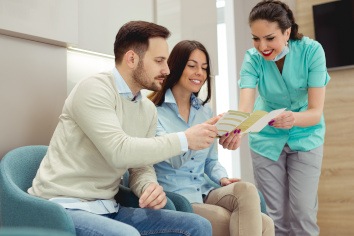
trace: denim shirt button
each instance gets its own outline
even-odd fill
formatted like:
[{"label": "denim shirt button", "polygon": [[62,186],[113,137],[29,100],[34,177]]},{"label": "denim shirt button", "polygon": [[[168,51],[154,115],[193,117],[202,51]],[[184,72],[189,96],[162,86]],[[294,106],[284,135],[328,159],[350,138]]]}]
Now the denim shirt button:
[{"label": "denim shirt button", "polygon": [[194,160],[194,157],[192,157],[191,160]]},{"label": "denim shirt button", "polygon": [[199,187],[198,189],[197,187],[197,191],[200,191]]},{"label": "denim shirt button", "polygon": [[192,169],[191,171],[190,169],[190,173],[193,173]]},{"label": "denim shirt button", "polygon": [[198,177],[194,177],[194,180],[198,179],[196,178]]}]

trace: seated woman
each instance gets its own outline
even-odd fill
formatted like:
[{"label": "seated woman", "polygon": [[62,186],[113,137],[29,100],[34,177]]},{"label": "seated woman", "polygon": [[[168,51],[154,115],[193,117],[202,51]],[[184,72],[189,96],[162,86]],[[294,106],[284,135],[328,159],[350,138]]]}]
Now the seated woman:
[{"label": "seated woman", "polygon": [[[214,145],[206,149],[198,151],[190,150],[184,154],[159,163],[154,165],[159,183],[163,186],[164,190],[174,192],[185,196],[192,204],[194,212],[206,218],[212,223],[213,235],[245,235],[249,236],[266,235],[274,235],[274,225],[272,220],[260,211],[260,198],[256,188],[252,183],[242,182],[237,179],[227,177],[226,171],[218,161],[217,146],[217,140]],[[168,64],[170,68],[170,74],[165,81],[162,90],[153,93],[148,96],[157,105],[158,115],[158,128],[157,135],[162,135],[166,133],[183,131],[192,126],[206,121],[213,116],[210,108],[206,103],[210,98],[211,90],[210,63],[209,54],[203,45],[196,41],[185,40],[178,43],[173,49],[168,59]],[[240,135],[238,130],[227,135],[235,137],[228,149],[236,149],[240,144]],[[203,101],[197,97],[202,85],[207,81],[207,98]],[[205,181],[204,174],[223,187],[214,188]]]}]

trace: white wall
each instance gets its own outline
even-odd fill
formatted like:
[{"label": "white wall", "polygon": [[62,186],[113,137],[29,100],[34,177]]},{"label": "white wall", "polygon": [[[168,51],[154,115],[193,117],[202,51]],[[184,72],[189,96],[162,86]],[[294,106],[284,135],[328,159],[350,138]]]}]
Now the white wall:
[{"label": "white wall", "polygon": [[78,82],[82,79],[86,78],[92,75],[100,72],[105,71],[111,70],[115,66],[114,57],[112,56],[100,56],[90,53],[85,53],[75,50],[68,50],[67,53],[67,93],[68,95],[76,84]]},{"label": "white wall", "polygon": [[[230,98],[232,101],[236,101],[236,108],[237,110],[238,102],[239,90],[237,82],[239,79],[239,71],[241,67],[244,55],[247,49],[251,48],[253,46],[251,38],[251,32],[248,26],[248,16],[253,6],[260,2],[257,0],[244,0],[240,1],[234,1],[233,9],[233,13],[234,21],[234,34],[236,44],[235,49],[235,57],[236,67],[235,65],[236,74],[232,85],[235,86],[237,91],[231,94]],[[242,139],[242,143],[240,149],[240,162],[241,176],[242,180],[254,183],[253,170],[251,159],[249,151],[248,141],[248,137],[244,136]],[[226,0],[231,1],[233,0]]]},{"label": "white wall", "polygon": [[79,38],[77,48],[106,54],[110,55],[114,55],[113,50],[113,46],[115,39],[115,37],[120,27],[125,23],[132,20],[137,20],[154,21],[154,4],[153,0],[129,0],[131,1],[123,0],[79,0],[79,9],[78,28]]},{"label": "white wall", "polygon": [[[0,110],[1,114],[0,131],[0,158],[8,151],[15,147],[32,144],[49,144],[50,138],[58,121],[67,93],[77,81],[88,75],[114,66],[112,57],[113,53],[113,45],[117,31],[125,23],[131,20],[142,20],[163,23],[167,18],[156,20],[158,15],[163,15],[164,11],[171,8],[162,6],[168,3],[177,10],[177,21],[169,27],[175,40],[180,40],[184,38],[201,40],[208,48],[216,64],[216,12],[214,0],[181,0],[177,1],[161,0],[55,0],[0,0]],[[100,56],[67,50],[67,46],[73,46],[77,48],[105,54],[109,56]],[[204,27],[208,27],[208,31],[204,31]]]},{"label": "white wall", "polygon": [[78,44],[78,0],[26,0],[0,0],[0,34],[10,35],[11,36],[28,39],[41,42],[63,46]]},{"label": "white wall", "polygon": [[66,48],[51,45],[3,35],[0,35],[0,112],[1,116],[0,129],[0,158],[9,150],[19,146],[35,144],[48,144],[53,131],[55,127],[66,96]]},{"label": "white wall", "polygon": [[156,0],[156,22],[168,28],[172,33],[169,43],[170,49],[178,42],[184,39],[197,40],[201,42],[207,49],[210,55],[212,63],[212,75],[218,75],[217,36],[217,23],[216,0]]},{"label": "white wall", "polygon": [[[117,31],[125,22],[135,19],[152,21],[154,16],[152,0],[117,1],[109,0],[95,1],[69,0],[0,0],[0,90],[0,111],[1,115],[0,130],[0,158],[8,151],[19,146],[34,144],[43,144],[48,145],[62,109],[67,93],[68,75],[86,75],[85,73],[100,69],[100,58],[96,58],[95,63],[77,64],[68,66],[67,46],[74,46],[94,51],[113,55],[113,44]],[[147,6],[141,10],[136,9],[137,4]],[[76,59],[70,58],[70,63]],[[68,68],[75,68],[69,72]]]}]

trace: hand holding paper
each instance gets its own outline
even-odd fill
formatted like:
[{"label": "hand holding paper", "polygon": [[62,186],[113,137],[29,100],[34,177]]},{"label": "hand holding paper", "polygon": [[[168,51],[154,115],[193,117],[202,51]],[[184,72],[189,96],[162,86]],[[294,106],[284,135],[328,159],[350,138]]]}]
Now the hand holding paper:
[{"label": "hand holding paper", "polygon": [[270,121],[283,112],[286,108],[279,109],[269,112],[257,110],[252,113],[240,112],[241,111],[230,110],[226,113],[219,120],[216,124],[216,128],[218,129],[218,135],[221,136],[236,129],[241,129],[241,133],[258,132],[262,130],[268,123]]}]

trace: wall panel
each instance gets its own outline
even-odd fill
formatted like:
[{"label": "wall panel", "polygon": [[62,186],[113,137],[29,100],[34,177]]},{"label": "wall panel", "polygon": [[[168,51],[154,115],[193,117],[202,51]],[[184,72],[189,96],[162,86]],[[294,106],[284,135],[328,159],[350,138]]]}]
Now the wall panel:
[{"label": "wall panel", "polygon": [[4,34],[17,37],[52,44],[64,46],[70,45],[74,45],[78,43],[78,0],[0,0],[0,34]]},{"label": "wall panel", "polygon": [[120,27],[125,23],[132,20],[141,20],[153,22],[154,20],[154,9],[153,0],[134,0],[130,1],[122,0],[89,0],[91,1],[83,0],[79,0],[79,25],[78,30],[79,36],[79,44],[75,47],[82,49],[106,54],[110,55],[114,55],[113,50],[113,46],[115,39],[115,37]]},{"label": "wall panel", "polygon": [[0,159],[5,153],[13,148],[20,146],[38,144],[48,144],[58,120],[66,95],[66,48],[40,43],[8,36],[0,35],[0,63],[1,67],[0,72],[0,112],[1,116],[0,129]]},{"label": "wall panel", "polygon": [[192,0],[194,1],[186,0],[156,0],[157,5],[156,18],[156,22],[168,28],[172,34],[169,40],[170,51],[176,43],[182,40],[198,40],[206,47],[210,55],[212,64],[212,74],[217,76],[218,72],[217,38],[217,19],[216,0]]}]

